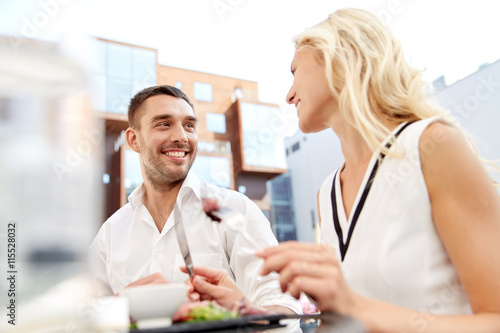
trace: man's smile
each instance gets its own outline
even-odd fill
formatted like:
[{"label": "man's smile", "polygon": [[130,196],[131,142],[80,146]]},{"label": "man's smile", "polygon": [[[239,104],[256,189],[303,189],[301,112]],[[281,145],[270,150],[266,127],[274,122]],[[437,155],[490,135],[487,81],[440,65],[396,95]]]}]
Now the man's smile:
[{"label": "man's smile", "polygon": [[186,160],[189,153],[189,151],[188,150],[178,149],[173,149],[171,150],[167,150],[162,152],[162,154],[169,158],[169,159],[177,161],[182,161]]},{"label": "man's smile", "polygon": [[178,157],[182,157],[186,156],[187,152],[185,151],[167,151],[162,153],[167,156]]}]

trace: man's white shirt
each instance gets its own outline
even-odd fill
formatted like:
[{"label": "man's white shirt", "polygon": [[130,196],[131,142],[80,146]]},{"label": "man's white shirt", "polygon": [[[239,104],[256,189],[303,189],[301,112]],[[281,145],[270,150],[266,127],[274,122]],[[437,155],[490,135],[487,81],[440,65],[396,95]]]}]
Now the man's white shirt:
[{"label": "man's white shirt", "polygon": [[[269,222],[259,208],[243,194],[201,182],[193,173],[189,172],[179,192],[177,200],[181,213],[194,266],[202,266],[225,269],[234,280],[250,302],[258,306],[280,305],[288,307],[297,313],[301,313],[300,305],[295,299],[287,294],[282,294],[279,285],[278,275],[273,273],[264,277],[259,275],[263,260],[255,256],[254,246],[236,232],[231,230],[223,223],[212,222],[204,212],[200,194],[201,186],[206,186],[208,197],[217,199],[220,204],[234,208],[244,214],[247,219],[247,228],[258,249],[278,244],[272,232]],[[143,203],[144,187],[142,183],[128,196],[129,202],[109,218],[101,227],[90,248],[90,263],[92,273],[103,283],[109,294],[119,293],[129,284],[151,274],[159,272],[169,281],[184,282],[189,276],[180,271],[180,267],[185,265],[175,233],[173,213],[169,217],[160,233],[151,215]]]}]

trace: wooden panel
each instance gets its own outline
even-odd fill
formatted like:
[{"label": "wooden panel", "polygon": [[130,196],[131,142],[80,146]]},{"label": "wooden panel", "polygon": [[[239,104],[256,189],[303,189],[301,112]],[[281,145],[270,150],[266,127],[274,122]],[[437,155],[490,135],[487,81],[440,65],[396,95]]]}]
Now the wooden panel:
[{"label": "wooden panel", "polygon": [[114,148],[114,144],[119,135],[119,132],[106,130],[105,149],[105,171],[109,176],[109,183],[104,185],[106,194],[106,202],[105,219],[111,216],[114,212],[120,208],[122,204],[120,200],[121,186],[121,160],[119,152],[115,152]]},{"label": "wooden panel", "polygon": [[240,139],[241,130],[239,116],[239,103],[235,102],[225,113],[226,117],[226,125],[228,138],[227,139],[231,144],[231,151],[232,155],[233,165],[235,176],[242,172],[242,158],[241,137]]}]

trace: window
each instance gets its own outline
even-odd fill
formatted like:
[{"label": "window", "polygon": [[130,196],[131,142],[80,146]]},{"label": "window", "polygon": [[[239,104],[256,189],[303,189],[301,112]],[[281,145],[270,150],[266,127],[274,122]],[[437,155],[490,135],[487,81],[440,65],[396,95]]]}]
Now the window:
[{"label": "window", "polygon": [[200,180],[219,186],[227,188],[230,188],[231,184],[230,162],[228,158],[224,157],[201,155],[197,155],[196,159],[192,166],[192,170]]},{"label": "window", "polygon": [[223,154],[229,154],[231,151],[231,146],[229,141],[217,140],[209,142],[201,141],[198,142],[198,152],[214,153]]},{"label": "window", "polygon": [[91,88],[93,104],[94,109],[101,111],[126,114],[130,100],[134,94],[147,87],[157,85],[157,64],[156,53],[154,50],[146,49],[98,40],[94,40],[92,47],[94,58],[90,71],[91,81]]},{"label": "window", "polygon": [[294,213],[293,199],[291,189],[291,184],[290,173],[286,173],[281,175],[280,175],[267,182],[267,192],[269,193],[270,205],[270,215],[275,235],[280,242],[290,240],[296,240],[296,229]]},{"label": "window", "polygon": [[106,111],[106,89],[107,85],[106,80],[106,76],[102,74],[97,74],[91,73],[89,78],[90,82],[90,88],[92,99],[92,104],[94,109],[98,111]]},{"label": "window", "polygon": [[214,101],[213,100],[213,94],[212,85],[208,83],[198,82],[194,82],[194,98],[199,101],[210,102]]},{"label": "window", "polygon": [[131,97],[132,82],[129,80],[120,79],[116,78],[108,78],[107,82],[106,93],[106,111],[116,113],[126,114],[128,109],[128,105],[132,96]]},{"label": "window", "polygon": [[107,55],[108,59],[107,64],[107,75],[111,77],[118,78],[126,80],[132,80],[132,48],[128,46],[117,44],[111,43],[107,43]]},{"label": "window", "polygon": [[151,50],[136,48],[132,49],[133,61],[133,70],[132,75],[133,79],[132,88],[132,95],[134,95],[145,88],[153,86],[157,84],[157,80],[156,65],[157,67],[156,53]]},{"label": "window", "polygon": [[183,89],[183,83],[180,81],[176,81],[175,83],[175,87],[181,90]]},{"label": "window", "polygon": [[106,61],[107,47],[106,43],[96,39],[90,39],[90,45],[92,52],[89,63],[91,67],[89,69],[90,73],[103,74],[103,76],[106,72]]},{"label": "window", "polygon": [[134,151],[130,149],[126,148],[124,151],[124,165],[125,169],[124,178],[124,185],[127,199],[132,192],[142,181],[142,175],[140,166],[140,162],[139,155]]},{"label": "window", "polygon": [[283,127],[280,121],[279,111],[277,107],[259,104],[249,103],[241,103],[241,118],[243,142],[244,165],[262,167],[277,168],[286,169],[285,149],[282,131]]},{"label": "window", "polygon": [[206,122],[207,130],[211,132],[219,133],[224,134],[222,133],[226,133],[226,122],[225,115],[223,114],[211,113],[207,113],[206,116]]},{"label": "window", "polygon": [[150,86],[156,84],[156,65],[157,67],[156,53],[150,50],[137,48],[132,49],[133,61],[133,69],[132,73],[133,79],[136,82],[147,84]]},{"label": "window", "polygon": [[269,184],[273,185],[268,188],[268,192],[271,197],[273,202],[286,202],[290,201],[292,191],[291,190],[291,186],[290,177],[279,176],[274,178]]},{"label": "window", "polygon": [[297,239],[296,236],[295,231],[284,231],[280,230],[277,237],[279,241],[279,242],[283,242]]}]

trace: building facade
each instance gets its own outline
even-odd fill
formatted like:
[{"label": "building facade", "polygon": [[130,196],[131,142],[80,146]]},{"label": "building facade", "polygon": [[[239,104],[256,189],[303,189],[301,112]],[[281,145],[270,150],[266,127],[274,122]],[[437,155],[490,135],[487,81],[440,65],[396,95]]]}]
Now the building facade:
[{"label": "building facade", "polygon": [[290,208],[294,212],[297,240],[308,242],[312,242],[316,241],[316,230],[318,221],[317,202],[317,193],[324,178],[342,163],[343,157],[340,146],[340,142],[332,130],[328,129],[317,133],[305,134],[299,131],[292,136],[285,139],[288,172],[290,176],[292,198],[290,201],[294,207]]}]

